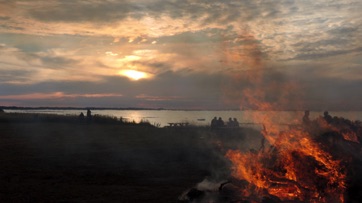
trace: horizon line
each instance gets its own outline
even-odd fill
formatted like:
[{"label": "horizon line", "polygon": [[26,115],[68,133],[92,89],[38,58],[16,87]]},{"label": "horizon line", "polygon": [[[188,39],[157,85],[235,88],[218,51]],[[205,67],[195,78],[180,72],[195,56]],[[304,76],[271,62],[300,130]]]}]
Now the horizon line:
[{"label": "horizon line", "polygon": [[[143,107],[96,107],[92,106],[84,107],[74,107],[70,106],[66,107],[42,106],[33,107],[25,106],[0,106],[0,109],[21,109],[26,110],[49,109],[70,110],[84,110],[88,109],[95,110],[163,110],[178,111],[176,110],[183,111],[307,111],[305,110],[312,111],[325,111],[327,110],[315,109],[272,109],[268,110],[254,109],[239,109],[235,108],[223,109],[217,108],[219,109],[206,109],[184,108],[162,108],[164,107],[155,108],[147,107],[149,108]],[[345,109],[331,109],[327,111],[362,111],[362,110],[350,109],[349,110]]]}]

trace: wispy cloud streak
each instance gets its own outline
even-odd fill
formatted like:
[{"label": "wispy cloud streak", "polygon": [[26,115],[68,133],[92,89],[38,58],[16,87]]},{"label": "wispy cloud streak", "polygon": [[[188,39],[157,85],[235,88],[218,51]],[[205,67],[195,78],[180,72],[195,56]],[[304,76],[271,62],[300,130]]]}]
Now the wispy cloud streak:
[{"label": "wispy cloud streak", "polygon": [[113,97],[121,97],[124,95],[120,94],[109,93],[91,94],[68,94],[61,92],[53,92],[51,93],[32,93],[28,94],[10,95],[0,95],[0,99],[13,100],[29,100],[48,99],[56,99],[75,98],[81,98],[79,97],[88,98],[94,98]]}]

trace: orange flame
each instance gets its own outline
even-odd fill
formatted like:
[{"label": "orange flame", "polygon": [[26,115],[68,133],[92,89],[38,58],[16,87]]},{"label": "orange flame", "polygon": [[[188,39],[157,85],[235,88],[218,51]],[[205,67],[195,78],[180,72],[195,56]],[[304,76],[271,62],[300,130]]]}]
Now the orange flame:
[{"label": "orange flame", "polygon": [[245,153],[235,150],[229,150],[225,156],[230,159],[233,164],[233,175],[235,178],[248,181],[250,185],[256,187],[255,191],[248,192],[251,194],[262,196],[266,193],[277,197],[282,200],[293,200],[315,202],[344,202],[345,180],[346,176],[342,170],[343,168],[338,160],[334,160],[332,156],[321,148],[318,143],[312,140],[310,135],[304,131],[296,129],[292,129],[287,132],[282,132],[277,135],[272,135],[264,131],[264,136],[273,146],[264,152],[260,151],[256,153],[249,152]]}]

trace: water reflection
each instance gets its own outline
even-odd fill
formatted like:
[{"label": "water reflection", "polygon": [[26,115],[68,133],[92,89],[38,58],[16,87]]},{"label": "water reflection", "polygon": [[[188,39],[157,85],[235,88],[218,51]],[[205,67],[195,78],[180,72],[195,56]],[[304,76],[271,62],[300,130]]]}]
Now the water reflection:
[{"label": "water reflection", "polygon": [[[263,123],[263,117],[271,118],[275,123],[284,124],[296,124],[301,121],[304,111],[203,111],[157,110],[92,110],[93,114],[105,115],[125,119],[128,121],[134,121],[137,123],[143,120],[147,120],[152,124],[158,124],[162,127],[168,125],[168,123],[185,122],[195,125],[210,125],[211,120],[216,116],[221,117],[225,122],[229,117],[236,118],[242,126],[251,126]],[[34,113],[68,115],[78,115],[86,110],[71,110],[49,109],[33,109],[29,110],[9,109],[5,109],[5,112]],[[330,111],[330,116],[344,117],[353,120],[362,120],[362,111]],[[323,115],[323,111],[310,111],[310,119],[314,119]],[[259,120],[255,120],[254,118],[259,118]]]}]

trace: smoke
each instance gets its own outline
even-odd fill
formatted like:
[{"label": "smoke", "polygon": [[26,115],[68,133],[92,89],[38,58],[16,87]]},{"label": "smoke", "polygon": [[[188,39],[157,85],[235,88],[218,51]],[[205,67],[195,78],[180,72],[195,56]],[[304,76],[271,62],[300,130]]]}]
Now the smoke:
[{"label": "smoke", "polygon": [[273,60],[269,58],[268,53],[263,50],[267,50],[259,40],[254,36],[255,34],[247,28],[245,28],[239,31],[239,36],[235,40],[241,43],[238,46],[226,44],[222,46],[224,57],[224,64],[231,67],[229,78],[224,83],[222,88],[225,102],[238,105],[241,110],[287,110],[300,108],[302,107],[301,100],[302,96],[301,85],[296,81],[288,77],[283,67],[279,67],[272,62]]},{"label": "smoke", "polygon": [[224,183],[225,183],[225,181],[221,181],[217,182],[213,180],[210,180],[206,178],[195,186],[194,188],[189,189],[185,191],[179,196],[179,200],[184,201],[194,202],[201,203],[215,202],[219,202],[220,198],[218,194],[218,192],[220,189],[220,185]]}]

